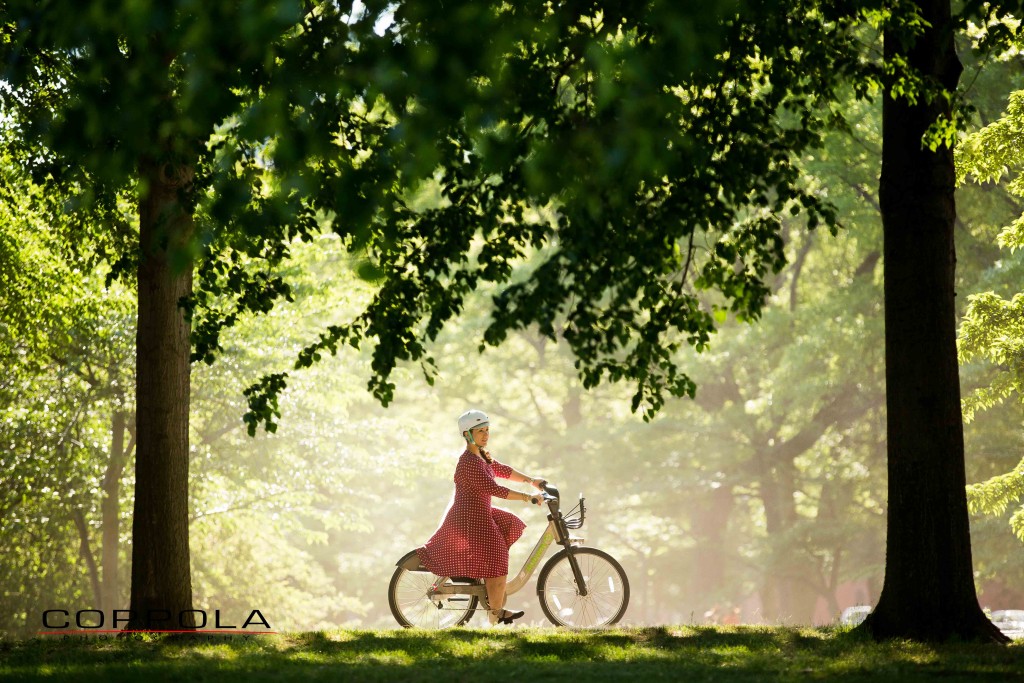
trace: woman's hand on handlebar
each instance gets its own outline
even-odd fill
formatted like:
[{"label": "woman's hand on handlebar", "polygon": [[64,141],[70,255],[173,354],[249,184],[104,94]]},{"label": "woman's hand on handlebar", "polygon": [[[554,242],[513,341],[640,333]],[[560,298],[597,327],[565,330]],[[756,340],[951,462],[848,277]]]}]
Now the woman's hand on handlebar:
[{"label": "woman's hand on handlebar", "polygon": [[537,489],[543,491],[545,486],[547,485],[547,481],[543,479],[539,478],[535,478],[530,480],[531,485]]},{"label": "woman's hand on handlebar", "polygon": [[527,500],[525,502],[535,505],[542,505],[544,499],[542,495],[538,495],[536,494],[534,495],[524,494],[528,496]]}]

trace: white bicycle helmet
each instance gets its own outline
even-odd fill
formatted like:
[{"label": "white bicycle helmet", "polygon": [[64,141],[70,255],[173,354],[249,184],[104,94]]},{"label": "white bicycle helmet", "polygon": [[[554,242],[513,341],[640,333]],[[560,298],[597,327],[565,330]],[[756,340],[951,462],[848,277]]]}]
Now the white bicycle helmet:
[{"label": "white bicycle helmet", "polygon": [[480,427],[489,425],[489,417],[482,411],[473,409],[462,414],[458,419],[458,423],[460,435],[464,435],[471,430]]}]

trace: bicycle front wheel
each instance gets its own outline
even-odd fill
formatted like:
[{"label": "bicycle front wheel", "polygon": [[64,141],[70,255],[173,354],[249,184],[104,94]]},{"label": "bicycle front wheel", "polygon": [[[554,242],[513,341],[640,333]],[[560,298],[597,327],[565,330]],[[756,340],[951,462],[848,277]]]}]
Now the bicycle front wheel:
[{"label": "bicycle front wheel", "polygon": [[388,591],[389,605],[393,615],[401,626],[428,629],[441,629],[463,625],[471,619],[475,611],[478,601],[477,596],[467,595],[450,595],[438,596],[432,601],[428,596],[428,591],[440,577],[428,571],[412,571],[399,566],[393,574]]},{"label": "bicycle front wheel", "polygon": [[586,588],[586,595],[581,595],[574,577],[567,550],[560,551],[545,564],[538,579],[537,590],[543,612],[548,619],[556,625],[574,628],[585,628],[607,626],[617,623],[625,613],[629,598],[629,585],[625,572],[617,561],[605,552],[594,548],[574,547],[572,553],[578,563]]}]

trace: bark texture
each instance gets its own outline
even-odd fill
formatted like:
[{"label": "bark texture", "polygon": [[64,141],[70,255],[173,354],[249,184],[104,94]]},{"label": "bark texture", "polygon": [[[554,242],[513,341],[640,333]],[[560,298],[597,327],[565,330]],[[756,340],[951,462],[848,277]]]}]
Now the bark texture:
[{"label": "bark texture", "polygon": [[[888,481],[886,572],[879,603],[864,625],[878,639],[897,638],[939,642],[954,637],[973,640],[1005,640],[980,610],[974,586],[965,482],[963,433],[956,345],[954,224],[956,219],[953,151],[944,147],[933,152],[922,146],[922,136],[936,118],[950,111],[944,99],[919,97],[917,104],[887,96],[883,104],[883,154],[880,191],[884,236]],[[916,0],[929,28],[907,49],[891,33],[885,36],[886,59],[905,54],[910,65],[953,92],[963,69],[955,52],[949,0]]]},{"label": "bark texture", "polygon": [[192,180],[191,167],[145,159],[139,165],[143,189],[140,199],[140,259],[138,273],[137,394],[136,481],[133,526],[130,620],[127,629],[187,629],[193,627],[188,526],[188,492],[190,353],[190,326],[179,302],[192,291],[192,265],[187,253],[194,222],[187,200]]}]

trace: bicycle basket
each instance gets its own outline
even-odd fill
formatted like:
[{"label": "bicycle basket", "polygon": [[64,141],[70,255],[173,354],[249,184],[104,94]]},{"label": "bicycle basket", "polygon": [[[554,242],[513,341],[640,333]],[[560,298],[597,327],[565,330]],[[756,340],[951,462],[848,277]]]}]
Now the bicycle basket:
[{"label": "bicycle basket", "polygon": [[567,513],[563,515],[563,521],[567,529],[575,530],[583,526],[586,511],[582,495],[578,504]]}]

